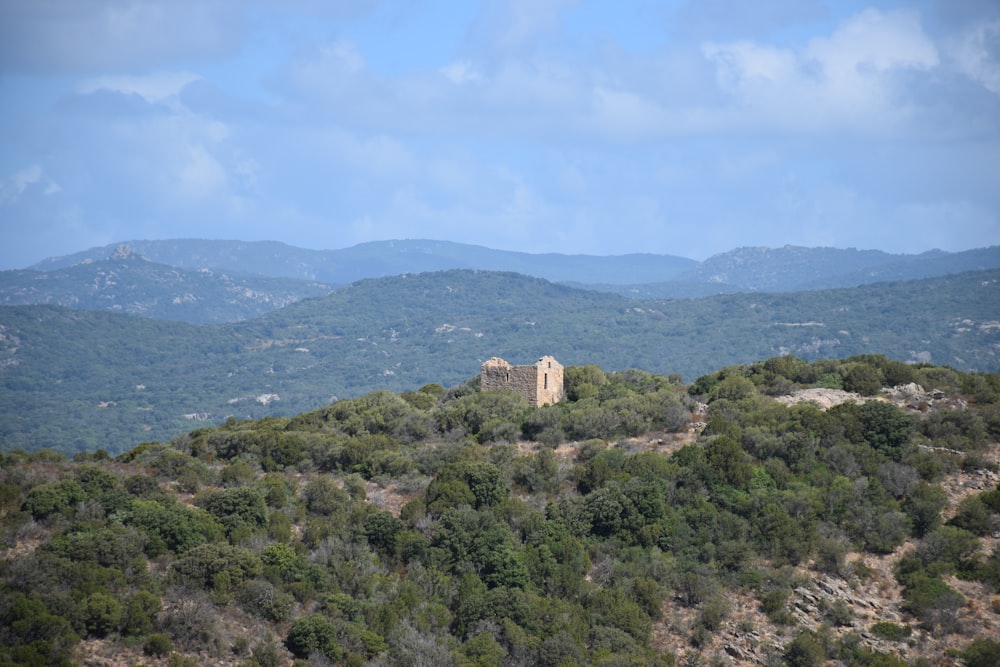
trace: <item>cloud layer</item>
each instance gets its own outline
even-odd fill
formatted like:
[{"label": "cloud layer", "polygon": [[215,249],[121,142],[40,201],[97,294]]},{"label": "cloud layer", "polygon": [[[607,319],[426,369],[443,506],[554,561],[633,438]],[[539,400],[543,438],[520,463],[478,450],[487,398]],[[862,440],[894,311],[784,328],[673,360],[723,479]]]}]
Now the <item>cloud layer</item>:
[{"label": "cloud layer", "polygon": [[954,250],[1000,243],[1000,13],[991,2],[836,3],[811,0],[648,2],[604,3],[580,0],[495,0],[459,4],[436,0],[359,0],[338,2],[41,0],[0,6],[0,95],[12,102],[0,110],[0,217],[4,238],[0,268],[24,266],[43,257],[128,238],[206,237],[279,240],[309,247],[338,247],[384,238],[439,238],[520,250],[599,254],[650,251],[700,258],[741,245],[827,245],[917,252],[937,247]]}]

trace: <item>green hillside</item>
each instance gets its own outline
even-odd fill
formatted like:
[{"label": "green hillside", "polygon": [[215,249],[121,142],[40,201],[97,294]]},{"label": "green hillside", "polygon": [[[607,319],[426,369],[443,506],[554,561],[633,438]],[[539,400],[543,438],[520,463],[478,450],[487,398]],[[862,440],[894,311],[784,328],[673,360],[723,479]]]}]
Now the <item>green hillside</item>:
[{"label": "green hillside", "polygon": [[[920,667],[930,664],[994,665],[1000,656],[995,596],[1000,590],[1000,553],[989,549],[1000,515],[996,470],[1000,432],[1000,377],[869,357],[811,362],[785,357],[716,370],[687,386],[678,379],[637,370],[609,373],[594,365],[565,368],[566,400],[534,409],[512,390],[482,392],[473,382],[447,389],[434,383],[403,394],[380,390],[293,417],[235,420],[133,448],[113,459],[101,450],[64,458],[50,451],[0,454],[0,666],[135,665],[265,667],[318,665],[671,667],[700,664]],[[774,400],[787,391],[836,385],[859,392],[828,409]],[[906,393],[883,391],[905,383]]]},{"label": "green hillside", "polygon": [[52,447],[65,451],[128,447],[144,440],[168,438],[190,429],[196,419],[216,423],[231,415],[241,418],[292,414],[381,388],[402,392],[429,383],[456,384],[476,375],[482,362],[495,355],[523,364],[550,353],[567,365],[596,364],[610,370],[637,368],[691,379],[718,367],[790,353],[807,360],[879,353],[900,360],[946,364],[962,370],[998,371],[1000,271],[975,272],[939,278],[806,293],[729,295],[685,301],[634,301],[619,296],[579,290],[516,274],[472,271],[447,271],[362,281],[320,298],[304,300],[245,323],[196,326],[42,306],[0,307],[0,432],[4,449]]},{"label": "green hillside", "polygon": [[60,305],[77,309],[102,310],[132,314],[150,318],[198,323],[215,323],[247,320],[304,298],[323,295],[332,290],[332,286],[312,281],[257,275],[231,275],[210,269],[188,270],[148,261],[124,249],[112,258],[83,262],[69,267],[47,271],[0,271],[0,304],[11,305],[40,304]]}]

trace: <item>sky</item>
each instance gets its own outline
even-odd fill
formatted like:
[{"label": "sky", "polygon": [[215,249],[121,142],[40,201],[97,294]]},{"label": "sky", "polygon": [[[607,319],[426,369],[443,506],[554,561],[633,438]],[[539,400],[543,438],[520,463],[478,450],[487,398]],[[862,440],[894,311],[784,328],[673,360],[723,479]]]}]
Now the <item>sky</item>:
[{"label": "sky", "polygon": [[279,241],[304,248],[335,249],[380,239],[437,239],[517,251],[604,255],[649,252],[701,259],[742,246],[820,246],[918,253],[933,249],[955,251],[1000,244],[1000,3],[995,0],[754,0],[159,0],[0,0],[0,269],[23,268],[44,258],[133,239],[199,238]]}]

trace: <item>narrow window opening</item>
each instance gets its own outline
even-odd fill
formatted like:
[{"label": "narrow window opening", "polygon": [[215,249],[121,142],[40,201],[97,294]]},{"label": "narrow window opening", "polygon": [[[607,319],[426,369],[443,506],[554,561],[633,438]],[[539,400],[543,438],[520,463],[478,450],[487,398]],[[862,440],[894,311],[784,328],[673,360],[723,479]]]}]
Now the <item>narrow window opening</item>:
[{"label": "narrow window opening", "polygon": [[544,375],[544,384],[543,386],[546,390],[548,387],[548,375],[546,372]]}]

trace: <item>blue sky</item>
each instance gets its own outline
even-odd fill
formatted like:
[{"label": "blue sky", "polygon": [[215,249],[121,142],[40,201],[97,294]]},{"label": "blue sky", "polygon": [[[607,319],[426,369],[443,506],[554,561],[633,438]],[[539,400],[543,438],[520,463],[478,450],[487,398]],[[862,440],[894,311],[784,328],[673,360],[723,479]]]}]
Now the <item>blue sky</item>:
[{"label": "blue sky", "polygon": [[602,254],[656,252],[700,259],[741,246],[833,246],[915,253],[935,248],[953,251],[1000,244],[1000,4],[994,0],[871,2],[807,0],[600,0],[284,0],[10,0],[0,5],[0,269],[23,267],[48,256],[131,239],[188,238],[276,240],[308,248],[343,248],[363,241],[410,238],[442,239],[521,251]]}]

